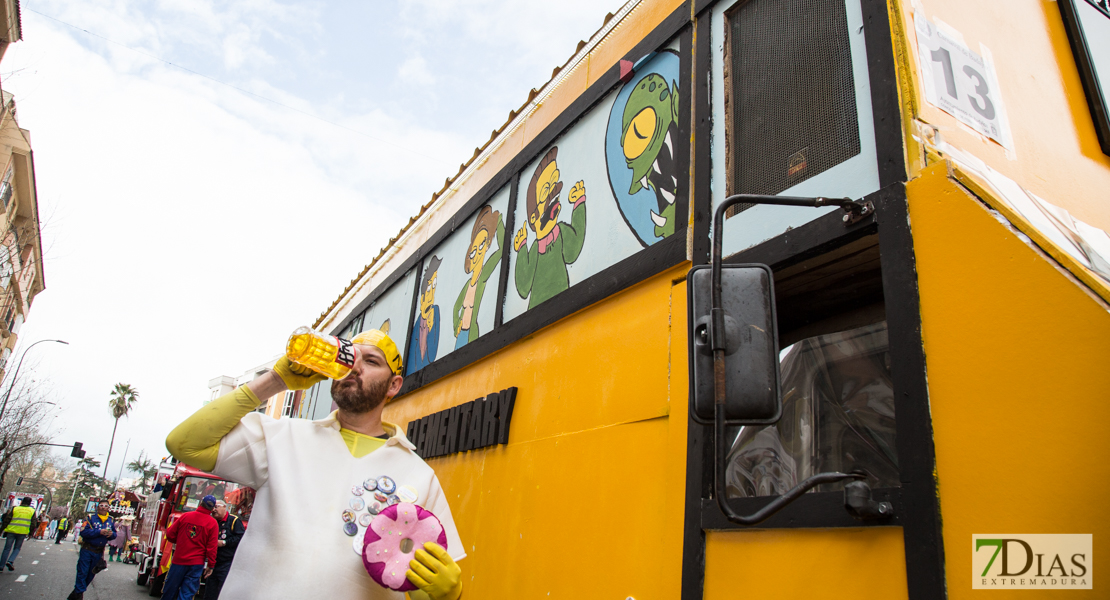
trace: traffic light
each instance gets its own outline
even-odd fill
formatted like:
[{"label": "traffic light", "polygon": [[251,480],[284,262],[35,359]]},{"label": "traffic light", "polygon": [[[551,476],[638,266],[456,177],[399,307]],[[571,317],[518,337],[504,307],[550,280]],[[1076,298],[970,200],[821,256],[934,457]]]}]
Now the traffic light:
[{"label": "traffic light", "polygon": [[72,449],[71,453],[71,457],[80,459],[85,457],[85,452],[82,448],[83,443],[79,442],[75,442]]}]

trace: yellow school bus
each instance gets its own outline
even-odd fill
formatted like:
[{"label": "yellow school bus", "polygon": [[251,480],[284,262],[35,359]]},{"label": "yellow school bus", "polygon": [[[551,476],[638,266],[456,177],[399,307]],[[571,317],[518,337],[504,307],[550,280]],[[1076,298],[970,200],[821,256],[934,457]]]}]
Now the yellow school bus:
[{"label": "yellow school bus", "polygon": [[[1093,556],[1109,540],[1110,416],[1110,127],[1108,121],[1110,10],[1104,0],[970,2],[960,0],[632,0],[612,15],[518,108],[322,313],[315,326],[340,335],[381,327],[405,350],[406,379],[402,393],[385,408],[385,419],[404,428],[443,483],[468,556],[461,564],[470,598],[833,598],[918,599],[1028,596],[1099,598]],[[307,392],[301,415],[319,418],[332,408],[326,386]],[[711,261],[720,254],[722,313],[713,313]],[[746,385],[768,402],[757,416],[731,412],[750,398]],[[721,357],[721,379],[701,370],[714,348]],[[755,277],[759,293],[740,290],[736,275]]]}]

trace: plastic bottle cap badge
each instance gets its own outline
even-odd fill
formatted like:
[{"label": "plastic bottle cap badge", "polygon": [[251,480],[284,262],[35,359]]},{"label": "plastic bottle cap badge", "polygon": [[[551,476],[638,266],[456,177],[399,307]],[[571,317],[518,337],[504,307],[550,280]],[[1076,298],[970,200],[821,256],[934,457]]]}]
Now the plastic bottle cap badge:
[{"label": "plastic bottle cap badge", "polygon": [[355,336],[351,341],[355,344],[371,345],[380,349],[384,355],[393,373],[399,376],[402,372],[402,359],[397,347],[393,340],[386,334],[379,330],[374,329],[362,332]]}]

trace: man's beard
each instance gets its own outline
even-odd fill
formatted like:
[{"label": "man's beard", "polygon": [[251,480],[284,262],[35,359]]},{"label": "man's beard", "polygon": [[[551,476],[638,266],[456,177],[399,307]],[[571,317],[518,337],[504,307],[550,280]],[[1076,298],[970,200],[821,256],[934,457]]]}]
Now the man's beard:
[{"label": "man's beard", "polygon": [[389,378],[365,385],[361,385],[357,379],[350,379],[356,385],[341,385],[348,380],[333,380],[331,388],[331,394],[333,400],[339,408],[345,411],[357,414],[365,413],[374,410],[385,401],[390,382]]}]

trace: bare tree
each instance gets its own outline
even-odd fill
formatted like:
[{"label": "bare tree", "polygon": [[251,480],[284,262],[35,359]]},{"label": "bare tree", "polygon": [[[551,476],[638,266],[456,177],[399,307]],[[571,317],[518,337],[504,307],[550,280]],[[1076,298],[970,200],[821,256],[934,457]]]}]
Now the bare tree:
[{"label": "bare tree", "polygon": [[31,379],[24,379],[23,382],[12,382],[15,387],[7,409],[0,420],[0,489],[4,489],[9,471],[17,464],[26,466],[41,458],[45,449],[42,445],[50,441],[45,423],[49,415],[49,405],[43,398],[45,387]]}]

